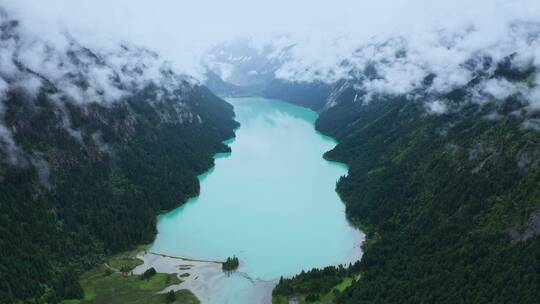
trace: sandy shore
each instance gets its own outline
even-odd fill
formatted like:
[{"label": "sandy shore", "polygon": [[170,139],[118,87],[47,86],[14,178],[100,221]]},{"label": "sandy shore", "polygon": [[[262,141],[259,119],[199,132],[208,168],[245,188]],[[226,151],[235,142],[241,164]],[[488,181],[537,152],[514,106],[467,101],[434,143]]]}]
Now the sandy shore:
[{"label": "sandy shore", "polygon": [[137,257],[145,262],[133,270],[133,274],[140,274],[153,266],[157,272],[176,274],[183,282],[179,284],[171,286],[160,292],[166,292],[173,290],[187,289],[194,293],[203,304],[227,303],[233,303],[230,299],[241,299],[242,303],[252,303],[271,304],[271,291],[277,282],[275,280],[269,281],[257,280],[242,272],[236,272],[230,275],[226,275],[222,270],[222,265],[220,261],[209,261],[179,257],[174,257],[146,251],[138,253]]}]

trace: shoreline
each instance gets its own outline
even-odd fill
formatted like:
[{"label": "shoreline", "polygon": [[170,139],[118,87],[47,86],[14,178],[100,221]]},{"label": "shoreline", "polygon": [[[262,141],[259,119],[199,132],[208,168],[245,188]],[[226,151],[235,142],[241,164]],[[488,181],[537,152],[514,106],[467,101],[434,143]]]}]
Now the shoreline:
[{"label": "shoreline", "polygon": [[254,299],[252,303],[272,304],[272,298],[271,293],[278,280],[265,280],[255,279],[251,277],[246,273],[240,271],[236,271],[230,274],[226,274],[222,269],[222,262],[217,261],[187,258],[156,253],[146,250],[142,250],[137,253],[135,258],[142,260],[142,264],[133,269],[133,274],[139,275],[148,269],[153,267],[158,273],[175,274],[182,282],[178,284],[174,284],[160,291],[159,293],[165,293],[171,290],[176,291],[183,289],[187,289],[195,295],[201,304],[212,303],[217,299],[220,290],[227,290],[228,283],[232,280],[241,282],[245,285],[250,287],[250,297]]},{"label": "shoreline", "polygon": [[[144,261],[143,265],[138,266],[135,271],[142,272],[146,269],[153,267],[159,272],[169,273],[177,275],[183,282],[170,288],[187,289],[194,293],[202,303],[207,303],[210,298],[209,294],[215,293],[219,290],[219,286],[216,286],[216,282],[223,279],[225,275],[221,269],[221,265],[224,261],[202,259],[187,257],[169,255],[148,250],[138,253],[137,258]],[[363,248],[368,240],[368,236],[361,226],[344,214],[343,215],[351,228],[359,232],[360,236],[355,243],[351,244],[351,260],[357,261],[361,260],[364,252]],[[315,112],[316,116],[313,125],[315,133],[319,136],[332,140],[333,145],[328,151],[324,151],[322,157],[324,161],[344,168],[346,172],[345,177],[349,174],[350,169],[347,163],[342,161],[326,158],[325,155],[339,144],[338,140],[332,136],[320,131],[316,128],[315,122],[318,118],[318,113]],[[202,187],[202,179],[212,172],[216,165],[214,162],[214,165],[206,171],[197,176]],[[233,276],[242,276],[253,284],[258,282],[252,279],[247,273],[236,272]],[[268,292],[270,299],[262,303],[272,303],[272,298],[271,294],[275,284],[279,279],[279,277],[268,282],[274,282]],[[219,152],[213,155],[214,160],[223,157],[228,157],[232,151],[227,153]],[[235,130],[235,136],[224,141],[222,143],[230,147],[230,145],[236,138],[238,126]],[[342,204],[346,205],[338,191],[334,189],[338,196]],[[188,202],[192,199],[197,197],[201,194],[199,193],[186,201]],[[281,101],[292,105],[299,106],[293,103],[282,100]],[[332,266],[337,266],[340,264],[331,264],[321,267]],[[159,214],[162,215],[173,210],[172,209]],[[297,275],[298,273],[291,275],[291,277]],[[312,268],[303,270],[308,271]],[[181,277],[183,274],[188,276]],[[347,265],[346,261],[343,265]]]},{"label": "shoreline", "polygon": [[153,252],[148,250],[144,250],[145,253],[147,253],[163,257],[174,259],[182,260],[187,261],[200,262],[211,263],[222,264],[226,261],[211,260],[199,259],[195,258],[191,258],[180,256],[175,256]]},{"label": "shoreline", "polygon": [[207,303],[205,293],[205,277],[212,273],[214,275],[222,272],[221,263],[213,261],[207,261],[192,259],[185,259],[181,257],[170,256],[145,250],[136,254],[135,258],[142,260],[142,264],[133,269],[133,274],[141,274],[148,269],[153,268],[159,273],[175,274],[183,282],[169,286],[159,293],[164,293],[171,290],[176,291],[182,289],[188,289],[203,303]]}]

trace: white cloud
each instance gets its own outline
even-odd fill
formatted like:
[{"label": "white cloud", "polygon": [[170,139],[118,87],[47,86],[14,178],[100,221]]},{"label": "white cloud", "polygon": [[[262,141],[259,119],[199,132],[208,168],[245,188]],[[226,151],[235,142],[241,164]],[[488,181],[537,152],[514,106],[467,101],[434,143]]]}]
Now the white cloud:
[{"label": "white cloud", "polygon": [[448,106],[443,101],[439,100],[434,100],[436,101],[431,101],[426,103],[426,107],[429,113],[438,115],[446,113],[448,109]]},{"label": "white cloud", "polygon": [[[88,1],[53,0],[38,2],[34,0],[5,0],[5,6],[23,21],[23,30],[37,34],[60,50],[69,46],[61,32],[67,31],[84,44],[101,51],[107,59],[110,69],[106,68],[90,71],[94,88],[100,88],[108,94],[104,98],[116,98],[122,94],[106,80],[122,67],[127,67],[130,72],[119,75],[122,82],[136,84],[145,83],[134,71],[143,66],[146,70],[144,79],[159,80],[160,70],[164,65],[146,57],[126,56],[116,49],[118,40],[149,47],[167,60],[170,67],[198,77],[202,76],[201,60],[208,49],[219,43],[239,37],[251,37],[250,45],[263,53],[264,48],[272,45],[273,51],[265,55],[283,64],[275,71],[276,77],[297,81],[318,81],[334,82],[340,79],[363,79],[356,85],[370,94],[406,94],[424,85],[423,80],[430,74],[436,75],[428,91],[433,94],[443,94],[466,84],[475,77],[482,64],[482,59],[488,57],[496,62],[513,53],[518,53],[511,64],[524,70],[531,65],[540,66],[540,2],[536,0],[453,0],[386,0],[376,1],[358,0],[312,1],[307,0],[289,1],[284,0],[264,1],[235,0],[223,1],[201,0],[162,0],[150,1],[119,0],[113,1],[102,0]],[[20,55],[30,66],[40,66],[53,79],[63,79],[64,72],[56,66],[54,57],[46,63],[39,61],[47,52],[41,45],[30,45],[28,56]],[[478,91],[498,99],[508,93],[508,83],[487,82]],[[222,62],[213,62],[224,78],[229,78],[235,66]],[[0,49],[0,71],[9,69],[9,54]],[[363,77],[367,66],[376,70],[376,77]],[[82,92],[90,99],[101,98],[97,92]],[[247,56],[229,58],[231,62],[246,62]],[[249,69],[245,73],[253,77],[258,70]],[[479,66],[471,68],[471,62]]]},{"label": "white cloud", "polygon": [[[300,53],[306,57],[305,63],[316,63],[319,68],[326,68],[334,64],[346,49],[367,43],[374,37],[383,41],[395,36],[402,36],[419,46],[439,45],[439,33],[446,30],[448,43],[464,32],[473,32],[460,42],[459,48],[464,52],[488,46],[504,37],[510,24],[515,21],[536,21],[540,12],[540,6],[536,0],[516,0],[512,1],[492,0],[456,0],[452,1],[434,0],[386,0],[376,1],[358,0],[312,1],[306,0],[288,1],[284,0],[264,1],[234,0],[224,1],[202,0],[167,0],[145,1],[121,0],[109,1],[105,0],[83,1],[59,0],[40,1],[30,0],[5,0],[5,5],[29,22],[27,28],[34,30],[39,30],[51,40],[62,40],[57,37],[57,29],[68,30],[78,37],[84,37],[84,43],[105,46],[120,39],[152,47],[189,73],[198,74],[198,60],[206,48],[218,42],[238,37],[252,37],[257,40],[269,42],[279,36],[285,35],[302,44]],[[460,54],[454,53],[442,58],[436,53],[436,60],[451,60]]]},{"label": "white cloud", "polygon": [[486,81],[483,85],[483,91],[488,94],[494,98],[498,100],[503,100],[514,94],[519,90],[518,85],[512,83],[507,80],[503,79],[491,79]]}]

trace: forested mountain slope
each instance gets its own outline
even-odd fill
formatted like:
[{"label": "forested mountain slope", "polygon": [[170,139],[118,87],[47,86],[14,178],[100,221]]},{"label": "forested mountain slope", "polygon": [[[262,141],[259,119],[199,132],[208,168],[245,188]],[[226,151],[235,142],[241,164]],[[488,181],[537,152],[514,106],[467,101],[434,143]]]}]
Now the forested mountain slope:
[{"label": "forested mountain slope", "polygon": [[212,154],[229,149],[221,141],[234,136],[233,129],[237,126],[232,107],[187,76],[178,74],[153,52],[128,45],[119,45],[112,51],[91,50],[70,36],[63,36],[62,46],[31,36],[4,12],[0,12],[0,204],[0,303],[12,303],[18,300],[33,299],[39,303],[55,303],[63,298],[76,298],[83,295],[77,279],[78,274],[102,261],[103,256],[152,240],[155,233],[156,212],[173,208],[200,191],[197,176],[213,165]]},{"label": "forested mountain slope", "polygon": [[[337,190],[346,204],[348,216],[363,225],[369,237],[359,268],[360,278],[336,297],[338,303],[533,303],[539,301],[540,241],[538,219],[540,212],[540,138],[536,95],[530,93],[537,88],[536,69],[517,69],[510,64],[514,56],[496,64],[488,60],[481,72],[466,85],[443,95],[432,94],[429,88],[436,75],[425,78],[424,87],[414,92],[415,99],[408,96],[367,96],[358,84],[362,79],[344,81],[334,89],[321,111],[317,126],[320,131],[336,137],[340,143],[324,158],[345,162],[350,166],[349,174],[338,181]],[[323,272],[282,281],[274,291],[276,295],[292,294],[307,290],[315,294],[325,279]],[[499,99],[493,94],[478,93],[486,83],[493,83],[494,87],[509,90]]]}]

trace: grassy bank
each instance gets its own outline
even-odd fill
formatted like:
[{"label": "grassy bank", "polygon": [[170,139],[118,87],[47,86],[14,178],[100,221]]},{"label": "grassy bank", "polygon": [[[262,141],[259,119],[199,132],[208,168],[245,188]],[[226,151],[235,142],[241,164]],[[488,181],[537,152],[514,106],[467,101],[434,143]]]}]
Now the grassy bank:
[{"label": "grassy bank", "polygon": [[174,274],[156,273],[143,280],[142,275],[136,275],[132,274],[132,270],[144,262],[136,257],[136,254],[142,250],[142,246],[134,249],[117,255],[110,258],[106,263],[87,272],[82,275],[79,281],[84,291],[84,299],[78,300],[68,300],[61,303],[66,304],[107,303],[107,304],[122,303],[177,303],[196,304],[200,302],[193,293],[185,289],[176,291],[174,299],[167,299],[166,294],[157,293],[170,286],[178,284],[183,281]]}]

